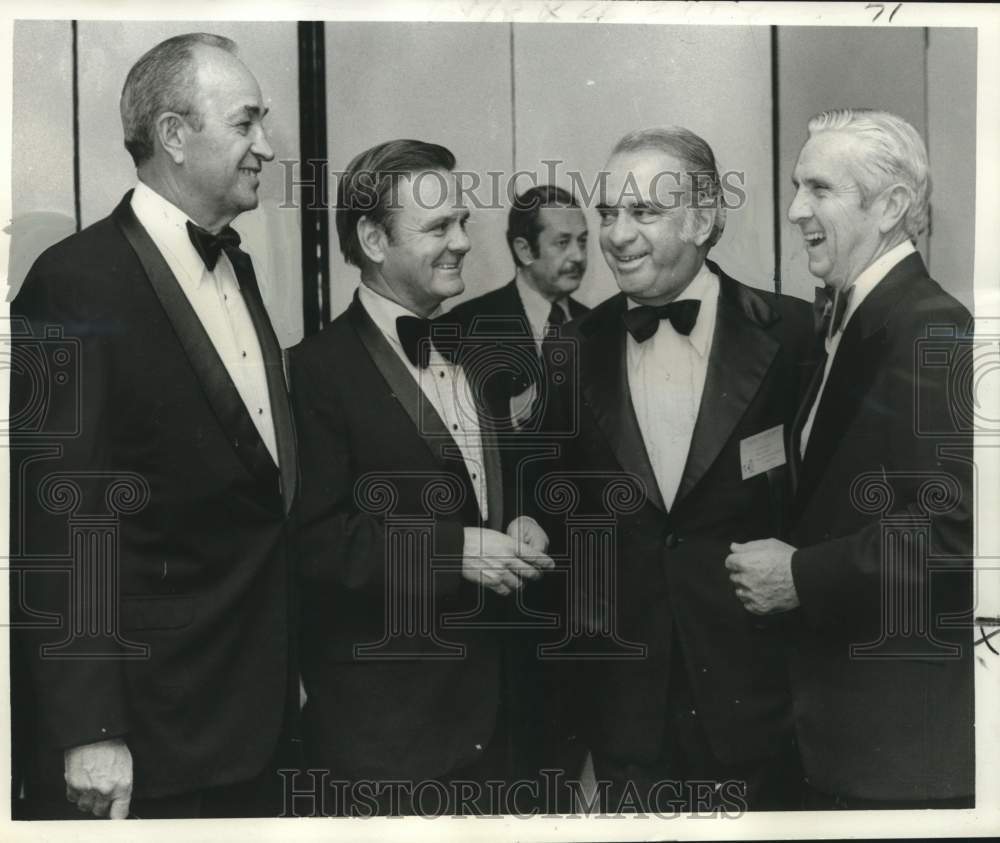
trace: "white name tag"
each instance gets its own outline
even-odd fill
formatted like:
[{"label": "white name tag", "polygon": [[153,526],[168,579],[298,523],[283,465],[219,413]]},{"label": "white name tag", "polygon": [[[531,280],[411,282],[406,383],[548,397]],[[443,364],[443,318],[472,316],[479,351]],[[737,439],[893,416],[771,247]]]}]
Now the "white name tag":
[{"label": "white name tag", "polygon": [[784,465],[786,461],[783,433],[783,424],[777,426],[741,440],[740,445],[740,458],[742,479],[746,480],[768,470]]},{"label": "white name tag", "polygon": [[537,395],[536,387],[533,383],[521,393],[510,398],[509,405],[510,416],[514,429],[520,429],[525,424],[530,417],[533,406]]}]

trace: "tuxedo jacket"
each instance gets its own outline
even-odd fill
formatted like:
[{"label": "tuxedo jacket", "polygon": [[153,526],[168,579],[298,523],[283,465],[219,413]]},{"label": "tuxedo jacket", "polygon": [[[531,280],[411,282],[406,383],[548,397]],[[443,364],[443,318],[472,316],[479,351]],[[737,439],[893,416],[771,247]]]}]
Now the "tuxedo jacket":
[{"label": "tuxedo jacket", "polygon": [[[549,494],[555,504],[568,501],[567,525],[593,523],[598,533],[613,524],[611,536],[569,538],[570,588],[581,615],[570,619],[571,647],[577,651],[584,706],[580,726],[594,751],[632,764],[656,760],[663,744],[673,659],[681,659],[714,755],[724,764],[757,760],[791,749],[790,695],[780,629],[748,613],[736,597],[724,563],[731,542],[768,537],[780,530],[782,467],[742,479],[740,445],[744,439],[791,422],[796,406],[800,367],[812,339],[812,317],[807,303],[745,287],[708,262],[720,280],[717,314],[702,399],[676,500],[669,510],[664,506],[636,417],[627,377],[626,297],[620,293],[600,305],[570,329],[578,344],[579,396],[575,435],[565,440],[562,470],[575,495]],[[572,376],[565,378],[565,392],[573,392]]]},{"label": "tuxedo jacket", "polygon": [[791,567],[801,606],[801,626],[795,630],[792,670],[798,738],[810,783],[823,791],[862,798],[903,800],[961,797],[973,793],[973,672],[971,631],[972,477],[970,422],[962,420],[962,382],[971,369],[971,324],[969,312],[931,280],[919,255],[912,254],[896,265],[865,299],[846,326],[816,413],[793,504],[790,543],[798,548]]},{"label": "tuxedo jacket", "polygon": [[[61,780],[63,749],[115,737],[124,737],[134,760],[134,796],[153,797],[248,779],[262,770],[297,713],[294,655],[289,627],[293,611],[286,512],[295,487],[282,491],[279,472],[223,364],[164,259],[131,210],[129,192],[110,216],[50,248],[38,258],[13,304],[12,314],[25,331],[16,338],[12,404],[20,417],[13,433],[12,512],[17,657],[28,662],[39,731],[34,744],[39,753],[49,750]],[[266,363],[281,375],[280,351],[252,279],[246,294]],[[280,447],[292,446],[276,405],[274,412]]]},{"label": "tuxedo jacket", "polygon": [[465,528],[483,526],[503,531],[510,520],[504,511],[500,457],[490,427],[480,415],[489,515],[484,525],[467,470],[453,438],[398,355],[356,298],[347,310],[321,331],[291,350],[292,402],[301,446],[301,493],[298,514],[303,592],[302,673],[308,698],[303,714],[308,764],[333,771],[334,777],[386,779],[438,777],[476,760],[493,735],[500,693],[501,633],[496,627],[499,598],[461,575]]},{"label": "tuxedo jacket", "polygon": [[[532,329],[514,279],[501,287],[457,305],[450,313],[471,328],[476,317],[490,317],[482,324],[492,330],[513,335],[532,336]],[[589,312],[589,308],[569,296],[568,301],[571,319],[576,319]]]}]

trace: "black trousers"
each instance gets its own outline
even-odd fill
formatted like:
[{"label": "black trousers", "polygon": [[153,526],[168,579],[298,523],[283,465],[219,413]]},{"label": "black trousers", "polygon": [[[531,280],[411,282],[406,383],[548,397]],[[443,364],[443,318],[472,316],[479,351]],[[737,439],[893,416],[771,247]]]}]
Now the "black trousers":
[{"label": "black trousers", "polygon": [[898,800],[873,800],[825,793],[806,784],[804,808],[812,811],[829,810],[903,810],[926,809],[966,809],[975,807],[975,796],[960,797],[945,799],[932,799],[912,801]]},{"label": "black trousers", "polygon": [[697,713],[689,680],[679,651],[671,658],[670,689],[664,736],[659,755],[654,762],[641,764],[600,752],[592,753],[601,809],[607,813],[655,813],[670,816],[677,814],[719,815],[741,813],[746,810],[797,810],[802,808],[804,779],[797,748],[791,733],[786,744],[774,748],[774,753],[764,758],[733,764],[721,762],[712,750],[704,725]]}]

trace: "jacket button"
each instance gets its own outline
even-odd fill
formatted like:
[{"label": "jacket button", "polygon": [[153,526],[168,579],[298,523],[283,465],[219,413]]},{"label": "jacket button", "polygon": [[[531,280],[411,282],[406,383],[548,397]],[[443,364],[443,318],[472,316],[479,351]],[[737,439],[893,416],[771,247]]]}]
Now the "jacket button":
[{"label": "jacket button", "polygon": [[674,532],[667,535],[665,541],[666,547],[670,549],[674,549],[678,544],[678,540]]}]

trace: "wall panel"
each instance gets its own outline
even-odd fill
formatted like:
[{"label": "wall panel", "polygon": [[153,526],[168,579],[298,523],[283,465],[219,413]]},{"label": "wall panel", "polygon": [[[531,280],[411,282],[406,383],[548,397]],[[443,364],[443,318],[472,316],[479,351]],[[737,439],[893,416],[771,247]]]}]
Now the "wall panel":
[{"label": "wall panel", "polygon": [[75,230],[73,175],[72,94],[72,35],[70,21],[21,21],[15,22],[13,42],[12,201],[11,245],[8,270],[9,298],[16,292],[31,265],[40,253]]}]

